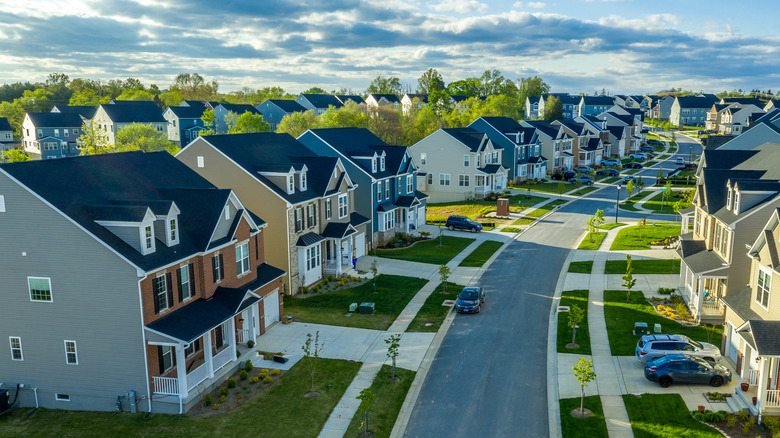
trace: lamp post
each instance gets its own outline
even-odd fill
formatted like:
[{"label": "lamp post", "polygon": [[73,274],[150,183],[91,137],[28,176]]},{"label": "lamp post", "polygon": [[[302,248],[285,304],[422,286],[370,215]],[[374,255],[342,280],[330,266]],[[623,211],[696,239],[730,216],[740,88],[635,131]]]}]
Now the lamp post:
[{"label": "lamp post", "polygon": [[619,197],[621,186],[622,185],[618,185],[617,188],[616,202],[615,217],[615,223],[618,223],[619,202]]}]

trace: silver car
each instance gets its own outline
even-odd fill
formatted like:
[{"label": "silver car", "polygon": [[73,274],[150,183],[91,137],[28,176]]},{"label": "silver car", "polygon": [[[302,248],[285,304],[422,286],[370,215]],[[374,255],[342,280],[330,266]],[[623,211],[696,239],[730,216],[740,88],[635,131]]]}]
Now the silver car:
[{"label": "silver car", "polygon": [[719,348],[712,344],[706,343],[702,343],[692,340],[686,336],[682,335],[656,334],[655,335],[645,335],[641,337],[637,344],[635,355],[638,361],[642,363],[646,363],[651,360],[664,356],[672,354],[687,354],[693,356],[699,357],[714,364],[721,356]]}]

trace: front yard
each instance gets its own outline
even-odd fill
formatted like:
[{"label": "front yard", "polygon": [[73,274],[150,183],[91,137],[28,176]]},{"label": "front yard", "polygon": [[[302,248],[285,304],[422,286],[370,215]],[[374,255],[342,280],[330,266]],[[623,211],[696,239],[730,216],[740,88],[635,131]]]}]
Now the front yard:
[{"label": "front yard", "polygon": [[562,435],[565,438],[578,438],[582,437],[593,438],[608,438],[608,433],[600,397],[597,395],[585,397],[584,402],[585,408],[593,412],[591,416],[584,418],[576,418],[570,412],[581,407],[581,397],[563,399],[559,399]]},{"label": "front yard", "polygon": [[679,394],[644,394],[638,395],[624,394],[623,399],[631,424],[634,438],[723,438],[721,434],[713,428],[694,419],[682,398]]},{"label": "front yard", "polygon": [[435,237],[430,240],[417,242],[410,247],[400,249],[384,250],[376,250],[375,255],[381,257],[415,262],[435,264],[439,265],[447,263],[476,239],[450,236]]},{"label": "front yard", "polygon": [[[292,316],[298,321],[321,324],[371,329],[386,330],[392,323],[418,291],[428,282],[424,279],[410,277],[387,275],[380,275],[375,278],[376,286],[376,294],[373,285],[374,281],[370,280],[356,287],[308,296],[291,296],[285,295],[284,300],[285,313]],[[350,303],[375,302],[377,312],[373,315],[359,314],[355,312],[348,316]]]},{"label": "front yard", "polygon": [[[374,433],[376,437],[389,437],[408,391],[415,377],[416,372],[396,367],[396,377],[398,381],[392,382],[392,365],[383,365],[373,382],[371,386],[375,398],[368,413],[368,419],[367,423],[369,432]],[[353,418],[344,436],[351,437],[358,437],[362,432],[363,417],[358,410]],[[359,406],[359,400],[354,400],[355,404]]]},{"label": "front yard", "polygon": [[661,241],[666,238],[676,236],[680,234],[681,225],[673,223],[660,223],[652,224],[653,223],[642,226],[634,226],[621,229],[612,244],[610,250],[635,250],[650,249],[651,242]]},{"label": "front yard", "polygon": [[448,282],[446,288],[446,293],[443,292],[444,288],[443,283],[439,284],[426,300],[417,314],[408,327],[406,332],[437,332],[450,310],[452,306],[443,306],[444,300],[456,300],[458,295],[464,286]]},{"label": "front yard", "polygon": [[[652,259],[650,260],[632,260],[633,274],[680,274],[680,259]],[[606,262],[605,270],[605,274],[626,274],[627,260],[610,260]]]},{"label": "front yard", "polygon": [[503,246],[503,242],[489,240],[483,242],[467,256],[464,259],[459,266],[470,267],[481,267],[497,250]]},{"label": "front yard", "polygon": [[557,351],[560,353],[569,353],[587,355],[591,355],[591,349],[589,336],[587,311],[588,307],[588,290],[573,290],[569,291],[563,291],[561,297],[559,306],[579,306],[584,312],[583,319],[579,324],[579,328],[577,329],[575,343],[580,346],[577,348],[566,348],[566,344],[571,343],[572,333],[572,329],[568,327],[568,317],[569,313],[565,312],[558,313],[557,337]]},{"label": "front yard", "polygon": [[[464,216],[474,219],[482,216],[489,211],[496,211],[497,201],[473,200],[469,201],[463,201],[444,203],[428,204],[426,210],[426,220],[433,222],[442,222],[446,221],[447,217],[453,215]],[[548,198],[534,195],[527,196],[526,192],[509,197],[510,212],[520,212],[529,207],[543,201]],[[523,185],[521,189],[526,188]]]}]

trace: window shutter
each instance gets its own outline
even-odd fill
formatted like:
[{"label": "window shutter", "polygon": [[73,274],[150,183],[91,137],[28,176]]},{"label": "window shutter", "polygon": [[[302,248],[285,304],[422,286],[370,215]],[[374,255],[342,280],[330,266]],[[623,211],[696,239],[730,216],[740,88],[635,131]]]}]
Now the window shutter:
[{"label": "window shutter", "polygon": [[173,307],[174,303],[173,292],[171,277],[171,273],[169,272],[167,273],[166,274],[166,288],[168,297],[168,306],[169,308]]},{"label": "window shutter", "polygon": [[200,347],[200,339],[196,339],[198,340],[195,340],[195,346],[194,351],[198,352],[201,348]]},{"label": "window shutter", "polygon": [[219,272],[217,264],[218,260],[218,256],[216,255],[212,257],[212,266],[213,282],[215,283],[219,280],[218,276]]},{"label": "window shutter", "polygon": [[219,277],[220,279],[224,279],[225,278],[224,269],[223,254],[220,253],[218,256],[219,260]]},{"label": "window shutter", "polygon": [[171,347],[171,352],[172,366],[174,366],[175,367],[177,363],[176,356],[177,358],[177,352],[178,348],[182,348],[178,346],[174,347]]},{"label": "window shutter", "polygon": [[159,369],[159,374],[162,375],[165,371],[164,367],[163,354],[162,346],[157,346],[158,355]]},{"label": "window shutter", "polygon": [[194,268],[194,264],[190,263],[188,266],[189,274],[189,285],[190,295],[191,297],[195,295],[195,281]]},{"label": "window shutter", "polygon": [[317,205],[315,204],[312,205],[313,215],[313,225],[316,226],[317,224]]},{"label": "window shutter", "polygon": [[158,302],[156,294],[157,279],[153,277],[152,282],[152,298],[154,306],[154,313],[157,314],[160,312],[159,302]]},{"label": "window shutter", "polygon": [[178,298],[179,302],[183,302],[183,288],[181,275],[181,271],[177,269],[177,273],[176,278],[177,276]]},{"label": "window shutter", "polygon": [[258,241],[258,237],[256,234],[254,237],[254,242],[255,256],[256,260],[259,260],[259,254]]}]

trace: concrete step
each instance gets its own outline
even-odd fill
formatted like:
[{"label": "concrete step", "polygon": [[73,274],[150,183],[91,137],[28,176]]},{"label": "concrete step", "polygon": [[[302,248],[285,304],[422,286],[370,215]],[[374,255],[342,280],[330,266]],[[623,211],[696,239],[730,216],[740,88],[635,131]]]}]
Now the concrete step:
[{"label": "concrete step", "polygon": [[[752,403],[752,395],[749,393],[743,393],[738,387],[735,391],[735,395],[728,399],[734,399],[733,402],[739,405],[739,410],[744,410],[746,409],[752,413],[757,415],[757,411],[755,407]],[[737,410],[733,411],[737,413]]]}]

